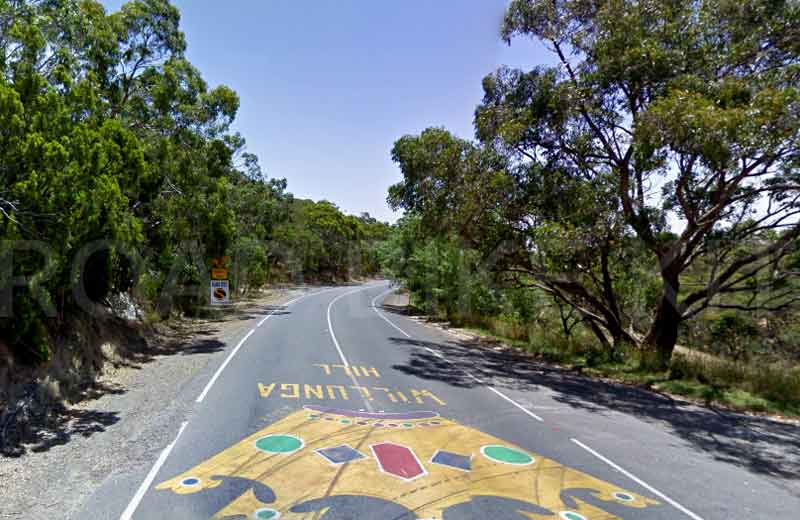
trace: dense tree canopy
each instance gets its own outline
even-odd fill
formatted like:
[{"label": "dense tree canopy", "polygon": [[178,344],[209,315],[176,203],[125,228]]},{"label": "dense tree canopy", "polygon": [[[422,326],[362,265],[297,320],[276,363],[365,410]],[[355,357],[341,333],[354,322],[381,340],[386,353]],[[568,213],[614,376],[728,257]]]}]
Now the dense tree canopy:
[{"label": "dense tree canopy", "polygon": [[682,323],[707,309],[782,310],[800,299],[795,280],[800,218],[800,7],[796,2],[775,0],[737,2],[728,0],[676,1],[515,0],[509,5],[502,31],[504,40],[527,36],[544,42],[559,65],[525,71],[502,68],[484,78],[484,99],[475,112],[476,143],[459,140],[441,129],[430,129],[417,136],[406,136],[396,143],[393,156],[405,178],[390,190],[389,203],[416,212],[441,231],[455,233],[492,258],[494,271],[511,273],[516,283],[534,286],[573,308],[604,344],[640,343],[662,367],[669,361]]},{"label": "dense tree canopy", "polygon": [[[371,256],[369,250],[384,233],[387,225],[344,214],[334,204],[293,200],[284,181],[265,178],[241,136],[230,131],[240,103],[236,93],[226,86],[210,87],[185,56],[186,40],[179,28],[180,12],[166,0],[132,0],[110,14],[96,0],[0,0],[0,235],[4,241],[3,297],[0,336],[21,360],[36,362],[49,357],[49,332],[86,305],[79,300],[82,289],[93,303],[102,304],[111,296],[134,290],[142,302],[164,316],[176,309],[191,313],[206,297],[210,259],[229,255],[235,263],[233,283],[241,292],[281,276],[285,279],[339,277],[375,272],[375,260],[350,265],[348,254]],[[76,259],[86,259],[85,276],[76,294]],[[287,256],[303,257],[299,273],[280,263]],[[11,284],[13,277],[28,276],[26,283]]]}]

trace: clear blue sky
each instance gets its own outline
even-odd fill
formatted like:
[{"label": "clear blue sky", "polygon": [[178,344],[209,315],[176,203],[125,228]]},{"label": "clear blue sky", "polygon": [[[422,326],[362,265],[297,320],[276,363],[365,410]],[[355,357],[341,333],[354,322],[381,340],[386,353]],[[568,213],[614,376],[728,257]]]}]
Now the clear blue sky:
[{"label": "clear blue sky", "polygon": [[[258,155],[267,176],[287,178],[289,191],[299,197],[330,200],[353,215],[365,211],[382,220],[394,221],[399,215],[393,214],[385,202],[387,188],[402,178],[389,153],[395,139],[431,126],[443,126],[463,137],[473,137],[472,114],[482,95],[481,78],[501,65],[528,68],[551,59],[539,44],[517,40],[509,48],[497,36],[507,0],[228,0],[179,0],[174,2],[182,11],[182,28],[188,40],[188,57],[211,85],[225,84],[236,90],[242,100],[236,127],[248,141],[248,150]],[[105,0],[110,10],[125,2]]]}]

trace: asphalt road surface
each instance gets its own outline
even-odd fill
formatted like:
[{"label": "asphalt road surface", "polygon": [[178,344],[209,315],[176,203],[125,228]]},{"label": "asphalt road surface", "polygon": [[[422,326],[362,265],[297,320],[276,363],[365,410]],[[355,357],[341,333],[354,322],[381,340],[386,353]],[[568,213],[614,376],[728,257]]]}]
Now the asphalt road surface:
[{"label": "asphalt road surface", "polygon": [[798,518],[800,506],[797,490],[772,478],[778,471],[792,472],[781,465],[782,453],[752,455],[746,447],[723,452],[697,439],[713,438],[713,414],[686,416],[682,431],[671,418],[638,413],[636,407],[659,409],[657,398],[582,379],[573,380],[515,357],[458,344],[442,332],[413,321],[381,304],[391,292],[388,282],[312,291],[270,313],[176,396],[164,396],[164,400],[187,399],[192,409],[158,459],[148,462],[141,473],[110,477],[88,502],[80,518],[95,519],[429,519],[706,519]]}]

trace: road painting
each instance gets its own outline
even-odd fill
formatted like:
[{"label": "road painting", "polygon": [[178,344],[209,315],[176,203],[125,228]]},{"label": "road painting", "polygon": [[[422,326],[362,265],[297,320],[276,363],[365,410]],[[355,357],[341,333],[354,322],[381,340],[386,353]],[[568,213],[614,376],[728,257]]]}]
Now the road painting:
[{"label": "road painting", "polygon": [[395,520],[477,518],[476,514],[499,520],[617,520],[626,508],[644,509],[658,502],[570,468],[475,429],[440,416],[435,412],[373,413],[310,405],[298,410],[187,471],[156,486],[159,491],[171,491],[188,499],[196,493],[212,493],[221,489],[234,498],[212,518],[295,519],[343,520],[357,518],[391,518]]},{"label": "road painting", "polygon": [[446,406],[447,403],[428,390],[411,388],[406,390],[393,389],[377,386],[365,386],[330,384],[318,384],[284,383],[273,382],[268,384],[260,383],[256,384],[261,398],[277,397],[282,399],[335,400],[348,401],[352,398],[359,400],[373,401],[377,397],[385,398],[392,403],[404,403],[419,404],[434,403],[440,406]]},{"label": "road painting", "polygon": [[322,369],[325,373],[325,375],[331,375],[335,371],[343,371],[347,376],[364,377],[370,377],[381,378],[380,373],[378,369],[374,367],[369,367],[353,365],[335,364],[315,364],[314,366]]}]

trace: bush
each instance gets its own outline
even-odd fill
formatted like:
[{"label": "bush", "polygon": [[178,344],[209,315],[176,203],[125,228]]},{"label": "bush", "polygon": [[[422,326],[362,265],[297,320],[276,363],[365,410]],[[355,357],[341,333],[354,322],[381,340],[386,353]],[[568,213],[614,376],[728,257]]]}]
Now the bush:
[{"label": "bush", "polygon": [[783,363],[756,363],[734,362],[700,355],[694,356],[674,355],[671,365],[671,374],[675,379],[692,380],[717,388],[744,391],[748,392],[784,406],[800,404],[800,368],[793,368]]}]

